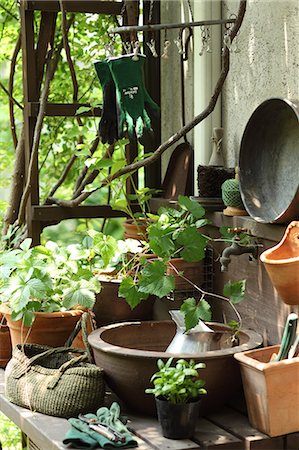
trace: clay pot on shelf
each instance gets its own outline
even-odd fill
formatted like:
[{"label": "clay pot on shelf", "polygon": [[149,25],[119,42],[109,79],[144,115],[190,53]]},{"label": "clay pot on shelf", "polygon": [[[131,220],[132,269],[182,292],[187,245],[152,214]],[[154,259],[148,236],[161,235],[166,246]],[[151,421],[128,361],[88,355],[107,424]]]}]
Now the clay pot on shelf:
[{"label": "clay pot on shelf", "polygon": [[4,316],[0,312],[0,366],[1,368],[5,368],[7,364],[11,357],[12,351],[12,347],[10,335],[9,328],[6,323]]},{"label": "clay pot on shelf", "polygon": [[102,288],[101,292],[96,295],[96,301],[93,310],[95,317],[96,323],[98,327],[117,322],[139,320],[149,320],[152,318],[152,314],[154,302],[154,298],[151,296],[147,299],[142,301],[137,307],[132,310],[124,298],[118,297],[118,291],[121,280],[117,279],[108,279],[104,277],[99,277]]},{"label": "clay pot on shelf", "polygon": [[146,241],[147,239],[147,232],[148,222],[144,220],[140,219],[132,220],[134,219],[129,219],[123,222],[123,224],[124,230],[125,228],[124,234],[124,238],[127,239],[134,239]]},{"label": "clay pot on shelf", "polygon": [[171,259],[167,269],[167,275],[173,275],[175,278],[175,290],[180,291],[191,291],[195,288],[186,280],[178,275],[177,271],[182,272],[184,277],[191,281],[193,283],[198,286],[202,285],[204,281],[204,261],[192,262],[186,261],[181,258],[175,258]]},{"label": "clay pot on shelf", "polygon": [[263,263],[274,287],[277,291],[283,302],[289,305],[295,305],[299,304],[299,285],[298,281],[299,277],[299,221],[293,221],[288,226],[281,241],[276,245],[266,250],[260,255],[260,259]]},{"label": "clay pot on shelf", "polygon": [[[63,346],[71,334],[77,323],[84,311],[82,310],[76,310],[53,312],[49,313],[41,312],[35,312],[35,319],[31,327],[24,327],[22,320],[14,321],[11,318],[11,313],[8,307],[3,313],[9,328],[12,345],[13,348],[16,344],[33,343],[55,347]],[[74,342],[73,346],[85,347],[79,334]]]}]

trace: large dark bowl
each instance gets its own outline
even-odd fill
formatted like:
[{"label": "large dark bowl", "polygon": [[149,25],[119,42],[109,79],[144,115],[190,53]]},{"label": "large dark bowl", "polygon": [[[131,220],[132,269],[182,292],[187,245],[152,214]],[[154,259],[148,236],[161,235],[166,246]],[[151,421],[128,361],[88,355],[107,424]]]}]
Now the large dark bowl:
[{"label": "large dark bowl", "polygon": [[[154,415],[156,411],[154,397],[145,393],[145,389],[152,386],[150,380],[153,373],[157,371],[157,361],[160,357],[165,360],[174,355],[165,351],[175,334],[176,327],[173,321],[146,321],[142,322],[129,322],[110,325],[96,330],[88,336],[88,340],[93,350],[96,364],[104,369],[106,382],[110,387],[129,409],[145,414]],[[241,330],[240,335],[240,345],[233,347],[227,345],[224,339],[216,339],[219,345],[213,345],[210,351],[195,353],[179,353],[176,358],[193,359],[197,362],[204,362],[207,366],[199,373],[206,382],[207,396],[203,396],[201,407],[202,414],[209,410],[217,410],[219,406],[240,393],[241,381],[239,366],[233,357],[234,353],[258,347],[262,342],[261,336],[250,330]],[[212,323],[208,325],[216,332],[223,334],[228,333],[228,327],[222,324]]]},{"label": "large dark bowl", "polygon": [[240,189],[243,202],[248,213],[257,221],[267,223],[286,223],[299,218],[299,102],[280,98],[272,98],[263,102],[254,112],[248,122],[243,135],[241,143],[239,164],[240,170]]}]

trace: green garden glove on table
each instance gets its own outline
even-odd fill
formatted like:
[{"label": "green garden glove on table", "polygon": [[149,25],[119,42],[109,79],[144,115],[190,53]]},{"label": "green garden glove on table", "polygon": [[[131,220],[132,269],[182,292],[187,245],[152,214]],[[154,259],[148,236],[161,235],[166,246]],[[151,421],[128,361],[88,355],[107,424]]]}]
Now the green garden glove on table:
[{"label": "green garden glove on table", "polygon": [[110,145],[119,139],[118,132],[118,120],[117,113],[116,94],[116,90],[114,82],[107,61],[101,60],[94,63],[95,68],[102,88],[103,96],[102,116],[99,125],[99,135],[103,144],[107,143]]},{"label": "green garden glove on table", "polygon": [[70,443],[76,448],[91,449],[99,447],[107,449],[120,448],[128,448],[137,447],[138,444],[134,437],[128,430],[126,426],[120,421],[120,409],[118,404],[114,402],[110,409],[105,407],[101,408],[97,411],[97,415],[91,414],[86,414],[85,417],[91,419],[96,419],[121,434],[125,437],[125,442],[114,442],[102,435],[91,429],[87,423],[79,419],[71,418],[68,422],[73,426],[68,431],[63,441],[64,445]]},{"label": "green garden glove on table", "polygon": [[134,139],[136,134],[138,140],[142,143],[143,138],[146,138],[146,134],[152,133],[151,121],[147,111],[150,110],[158,112],[160,107],[152,100],[145,88],[144,83],[144,68],[145,56],[139,55],[138,61],[134,61],[130,55],[123,56],[109,59],[108,63],[116,88],[116,93],[119,112],[119,135],[123,134],[125,123],[127,126],[127,130],[130,138]]}]

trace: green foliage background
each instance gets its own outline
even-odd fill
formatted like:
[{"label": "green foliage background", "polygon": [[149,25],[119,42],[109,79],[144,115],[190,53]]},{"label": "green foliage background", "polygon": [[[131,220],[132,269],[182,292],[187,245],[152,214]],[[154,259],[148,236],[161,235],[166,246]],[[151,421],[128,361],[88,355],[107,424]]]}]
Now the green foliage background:
[{"label": "green foliage background", "polygon": [[[79,127],[75,118],[53,117],[47,117],[44,121],[39,152],[40,182],[40,190],[41,204],[47,196],[52,187],[59,178],[71,156],[76,153],[78,157],[66,180],[55,195],[61,198],[70,199],[74,186],[74,182],[83,166],[91,144],[97,134],[98,118],[82,118],[83,126]],[[110,40],[108,31],[115,23],[115,19],[107,15],[88,14],[78,13],[68,35],[73,63],[75,67],[79,89],[78,98],[79,103],[89,103],[93,106],[102,105],[102,94],[93,64],[94,60],[105,58],[105,46]],[[20,22],[18,7],[16,0],[0,0],[0,81],[7,89],[11,57],[19,34]],[[4,215],[9,190],[15,152],[9,126],[8,96],[0,87],[0,217]],[[73,95],[73,88],[64,50],[63,49],[54,79],[51,83],[49,101],[57,103],[72,103]],[[82,237],[81,233],[86,229],[86,225],[97,228],[101,226],[101,220],[77,221],[65,221],[54,227],[49,227],[44,231],[43,239],[51,239],[63,241],[71,236],[74,241],[79,241]],[[14,98],[23,105],[22,82],[22,56],[19,52],[14,79]],[[85,204],[102,204],[107,202],[107,188],[87,199]],[[120,235],[119,221],[113,220],[106,224],[106,231]],[[22,122],[22,112],[15,104],[16,128],[19,136]],[[58,14],[56,29],[55,46],[61,41],[61,15]],[[40,16],[40,12],[35,12],[35,34],[38,36]],[[98,148],[96,157],[99,159],[106,149],[101,143]],[[84,145],[78,147],[78,139],[81,134],[84,138]],[[116,47],[121,45],[118,40]],[[71,18],[69,13],[66,18]],[[95,184],[100,182],[96,179]]]}]

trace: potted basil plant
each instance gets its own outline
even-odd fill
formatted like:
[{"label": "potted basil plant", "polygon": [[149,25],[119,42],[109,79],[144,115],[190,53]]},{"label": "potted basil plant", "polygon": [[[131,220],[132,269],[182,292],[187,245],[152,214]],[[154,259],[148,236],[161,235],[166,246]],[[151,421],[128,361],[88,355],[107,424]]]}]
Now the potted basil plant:
[{"label": "potted basil plant", "polygon": [[160,358],[157,362],[158,370],[151,378],[151,382],[155,385],[153,388],[149,388],[144,392],[155,395],[158,418],[162,431],[163,436],[170,439],[187,439],[193,436],[200,409],[201,396],[207,393],[204,387],[205,381],[201,379],[198,370],[205,367],[205,363],[196,363],[192,360],[188,361],[180,358],[173,367],[172,364],[173,358],[169,358],[165,363]]},{"label": "potted basil plant", "polygon": [[26,239],[21,243],[20,248],[5,250],[0,254],[0,294],[1,302],[0,309],[7,321],[10,331],[13,346],[18,343],[31,342],[53,346],[59,346],[64,344],[83,312],[93,306],[95,301],[95,293],[100,291],[100,283],[88,266],[88,261],[78,254],[74,246],[62,247],[50,241],[43,245],[31,247],[31,239]]}]

